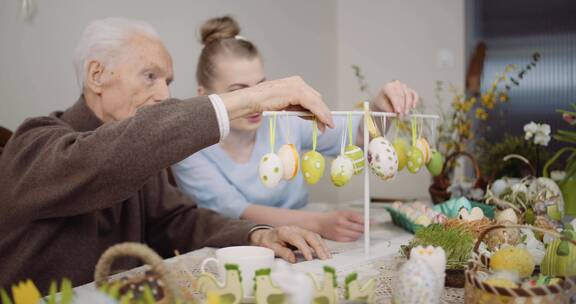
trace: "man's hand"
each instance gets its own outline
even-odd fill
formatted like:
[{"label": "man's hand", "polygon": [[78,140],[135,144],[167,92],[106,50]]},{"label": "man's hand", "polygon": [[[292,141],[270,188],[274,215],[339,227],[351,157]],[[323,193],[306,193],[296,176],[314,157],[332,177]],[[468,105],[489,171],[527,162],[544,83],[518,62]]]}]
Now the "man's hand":
[{"label": "man's hand", "polygon": [[334,123],[331,113],[318,92],[306,84],[301,77],[296,76],[277,80],[266,81],[252,87],[222,94],[220,96],[228,111],[231,120],[237,118],[265,111],[279,111],[283,110],[298,111],[309,111],[315,115],[319,124],[319,128],[323,131],[325,126],[334,127]]},{"label": "man's hand", "polygon": [[378,94],[371,103],[371,109],[375,111],[383,111],[396,113],[400,116],[408,114],[410,110],[414,109],[419,101],[419,95],[405,84],[397,80],[395,80],[384,85],[380,90]]},{"label": "man's hand", "polygon": [[251,244],[258,246],[266,247],[272,249],[276,255],[292,263],[296,263],[296,257],[293,251],[288,247],[294,247],[301,251],[306,260],[312,260],[315,253],[318,258],[323,259],[331,258],[330,252],[322,238],[316,233],[294,226],[282,226],[272,229],[260,229],[251,233],[250,238]]}]

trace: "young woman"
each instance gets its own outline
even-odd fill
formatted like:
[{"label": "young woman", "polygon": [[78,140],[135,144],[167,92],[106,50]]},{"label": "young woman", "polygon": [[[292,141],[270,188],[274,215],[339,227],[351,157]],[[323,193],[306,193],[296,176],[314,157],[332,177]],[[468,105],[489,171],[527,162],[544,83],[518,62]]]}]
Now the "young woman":
[{"label": "young woman", "polygon": [[[292,181],[283,181],[274,188],[266,188],[258,178],[258,164],[263,155],[269,152],[269,132],[268,123],[262,124],[263,119],[259,114],[230,121],[230,135],[218,144],[201,151],[173,166],[176,181],[182,190],[195,198],[199,206],[212,209],[230,217],[247,219],[258,223],[274,225],[297,225],[318,233],[326,238],[338,241],[355,241],[363,232],[363,216],[357,212],[342,210],[324,213],[298,210],[308,202],[308,192],[301,172]],[[263,64],[257,49],[253,43],[239,35],[240,28],[236,21],[228,16],[208,20],[201,28],[201,37],[204,47],[198,61],[197,69],[198,95],[207,95],[228,92],[255,85],[266,80]],[[372,109],[403,114],[414,108],[418,100],[418,95],[401,82],[395,81],[385,85],[371,104]],[[300,153],[311,149],[313,132],[311,122],[294,117],[283,117],[279,115],[277,119],[276,134],[276,150],[287,141],[287,134]],[[318,136],[317,151],[324,155],[335,156],[340,152],[341,132],[346,130],[347,121],[346,117],[334,117],[336,127]],[[354,139],[362,143],[362,132],[358,132],[361,118],[353,118]]]}]

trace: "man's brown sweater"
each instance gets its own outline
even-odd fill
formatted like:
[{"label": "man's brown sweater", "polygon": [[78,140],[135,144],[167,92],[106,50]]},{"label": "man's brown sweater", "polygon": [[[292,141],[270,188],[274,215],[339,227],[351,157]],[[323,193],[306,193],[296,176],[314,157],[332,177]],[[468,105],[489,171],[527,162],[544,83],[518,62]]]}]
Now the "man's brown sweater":
[{"label": "man's brown sweater", "polygon": [[[46,290],[50,279],[70,278],[75,286],[93,280],[93,269],[102,252],[112,245],[126,241],[146,243],[166,258],[176,250],[184,252],[205,246],[223,246],[247,244],[249,231],[254,225],[248,222],[225,218],[211,211],[197,208],[196,204],[168,183],[166,168],[203,148],[217,143],[220,135],[215,110],[207,97],[200,97],[187,100],[170,100],[140,109],[134,117],[119,122],[103,124],[88,107],[83,98],[65,112],[56,112],[50,116],[28,119],[17,129],[0,156],[0,287],[28,278],[32,278],[42,291]],[[136,266],[136,261],[124,261],[123,265],[114,267],[124,269]]]}]

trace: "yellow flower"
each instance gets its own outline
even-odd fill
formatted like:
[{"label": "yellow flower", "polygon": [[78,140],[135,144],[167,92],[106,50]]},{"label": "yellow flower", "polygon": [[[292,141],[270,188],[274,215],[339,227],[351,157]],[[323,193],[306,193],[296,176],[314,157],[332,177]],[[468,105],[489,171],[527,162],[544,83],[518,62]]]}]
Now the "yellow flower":
[{"label": "yellow flower", "polygon": [[34,284],[31,280],[24,281],[26,282],[21,282],[17,285],[12,286],[12,292],[15,304],[37,304],[41,298],[40,293]]},{"label": "yellow flower", "polygon": [[491,94],[483,94],[482,97],[482,103],[485,107],[489,109],[493,109],[495,105],[495,101],[496,101],[493,94],[489,93]]},{"label": "yellow flower", "polygon": [[475,114],[476,118],[480,119],[481,120],[486,120],[488,117],[488,113],[483,109],[485,108],[477,108]]},{"label": "yellow flower", "polygon": [[508,94],[507,94],[503,92],[499,94],[499,101],[501,102],[505,102],[509,100],[509,98]]},{"label": "yellow flower", "polygon": [[461,105],[461,110],[464,112],[468,112],[471,108],[473,105],[473,101],[471,100],[465,100]]}]

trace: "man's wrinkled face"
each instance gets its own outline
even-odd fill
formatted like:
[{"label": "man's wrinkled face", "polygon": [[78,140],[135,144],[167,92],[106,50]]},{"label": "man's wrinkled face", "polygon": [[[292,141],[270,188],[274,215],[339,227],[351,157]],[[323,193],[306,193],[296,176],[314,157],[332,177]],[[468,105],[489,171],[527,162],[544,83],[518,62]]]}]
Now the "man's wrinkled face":
[{"label": "man's wrinkled face", "polygon": [[169,85],[173,78],[172,59],[161,41],[137,34],[128,40],[120,54],[109,64],[103,69],[101,78],[102,82],[100,89],[100,106],[103,120],[107,122],[123,120],[134,115],[139,108],[162,101],[170,97]]}]

